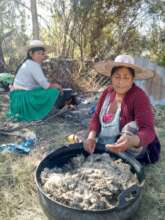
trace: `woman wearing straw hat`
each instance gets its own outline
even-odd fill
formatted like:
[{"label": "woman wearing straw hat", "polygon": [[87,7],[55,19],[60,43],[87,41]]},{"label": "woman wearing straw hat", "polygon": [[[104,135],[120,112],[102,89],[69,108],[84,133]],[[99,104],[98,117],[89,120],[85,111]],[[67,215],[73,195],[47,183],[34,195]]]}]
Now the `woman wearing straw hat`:
[{"label": "woman wearing straw hat", "polygon": [[19,120],[31,121],[34,120],[39,120],[43,118],[51,111],[59,96],[62,89],[61,85],[54,83],[49,83],[43,72],[41,66],[42,62],[45,60],[46,56],[45,51],[46,47],[42,41],[38,40],[32,40],[27,50],[27,56],[26,58],[17,69],[16,75],[10,96],[10,116]]},{"label": "woman wearing straw hat", "polygon": [[154,126],[153,111],[149,99],[143,90],[134,83],[134,79],[148,79],[153,77],[154,73],[150,70],[145,69],[139,66],[134,64],[134,59],[128,55],[120,55],[116,57],[115,61],[108,60],[99,62],[94,65],[94,69],[98,72],[111,77],[111,84],[102,94],[98,101],[95,113],[94,113],[89,125],[89,131],[87,139],[84,145],[85,150],[89,153],[93,153],[95,149],[96,141],[103,143],[106,147],[109,150],[116,153],[123,152],[127,152],[143,163],[153,163],[158,161],[160,152],[160,143],[155,133]]}]

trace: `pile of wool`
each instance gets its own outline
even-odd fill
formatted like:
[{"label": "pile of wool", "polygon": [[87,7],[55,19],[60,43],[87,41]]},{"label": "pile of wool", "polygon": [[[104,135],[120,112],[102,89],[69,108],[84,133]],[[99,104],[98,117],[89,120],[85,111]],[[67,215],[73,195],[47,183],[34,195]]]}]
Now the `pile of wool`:
[{"label": "pile of wool", "polygon": [[50,170],[46,168],[42,171],[41,176],[42,185],[43,189],[51,199],[52,199],[70,207],[75,208],[86,210],[100,210],[112,208],[118,205],[118,197],[121,192],[126,189],[133,185],[138,184],[138,180],[136,175],[131,170],[130,165],[124,162],[120,159],[114,160],[106,153],[102,154],[93,154],[87,157],[80,155],[73,158],[66,164],[61,168],[56,167]]}]

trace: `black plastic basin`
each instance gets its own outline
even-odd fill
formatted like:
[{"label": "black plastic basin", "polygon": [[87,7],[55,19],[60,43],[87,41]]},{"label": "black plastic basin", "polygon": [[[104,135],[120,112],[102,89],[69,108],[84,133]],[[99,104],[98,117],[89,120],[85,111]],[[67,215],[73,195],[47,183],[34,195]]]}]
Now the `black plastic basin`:
[{"label": "black plastic basin", "polygon": [[[143,169],[140,163],[126,153],[115,154],[106,151],[105,147],[101,144],[97,144],[96,149],[94,153],[99,153],[101,154],[107,152],[115,159],[121,158],[125,162],[131,165],[132,172],[136,173],[139,180],[140,185],[135,185],[122,192],[119,196],[119,203],[117,207],[111,209],[99,210],[98,211],[92,210],[82,210],[74,208],[69,207],[65,205],[55,201],[49,198],[46,193],[42,189],[41,182],[41,178],[40,176],[45,167],[50,169],[56,166],[61,167],[66,163],[73,157],[80,154],[89,155],[84,151],[82,143],[79,144],[73,144],[68,146],[64,146],[52,152],[48,155],[42,160],[37,168],[36,173],[35,179],[38,191],[39,199],[42,207],[49,220],[120,220],[129,219],[138,209],[141,197],[141,193],[144,183],[144,174]],[[133,196],[131,200],[127,201],[126,197],[130,195],[130,192]]]}]

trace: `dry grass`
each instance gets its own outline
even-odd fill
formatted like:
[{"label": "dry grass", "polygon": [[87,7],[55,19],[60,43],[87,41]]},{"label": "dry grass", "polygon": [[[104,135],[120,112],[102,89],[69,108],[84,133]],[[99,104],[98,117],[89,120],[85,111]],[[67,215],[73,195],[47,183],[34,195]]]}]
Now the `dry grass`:
[{"label": "dry grass", "polygon": [[[34,182],[34,178],[35,168],[44,155],[51,150],[57,148],[65,143],[65,136],[79,129],[79,125],[71,121],[69,123],[61,119],[56,118],[41,126],[30,128],[36,132],[38,139],[38,143],[36,147],[29,155],[25,156],[6,154],[0,154],[0,220],[45,220],[47,219],[43,213],[38,201],[35,183]],[[164,141],[165,132],[161,125],[161,120],[159,120],[159,128],[157,129],[161,140],[162,146],[161,160],[158,164],[149,166],[145,168],[146,178],[146,182],[143,193],[142,200],[139,210],[133,220],[161,220],[165,219],[165,174],[164,170],[165,164],[165,139]]]},{"label": "dry grass", "polygon": [[161,159],[156,165],[151,165],[145,168],[146,180],[142,200],[139,211],[136,217],[132,220],[164,220],[165,218],[165,174],[164,170],[165,164],[165,141],[164,136],[165,138],[165,133],[164,129],[158,129],[158,131],[162,146]]},{"label": "dry grass", "polygon": [[[44,125],[37,127],[31,129],[35,130],[38,138],[38,142],[36,148],[28,155],[24,156],[9,154],[0,154],[0,214],[0,220],[45,220],[46,218],[41,209],[38,200],[36,191],[36,187],[34,181],[34,177],[35,169],[40,160],[50,151],[66,143],[65,139],[64,137],[78,129],[76,123],[72,122],[66,124],[62,119],[57,121],[55,118],[53,121],[49,122]],[[8,141],[4,139],[4,143]]]},{"label": "dry grass", "polygon": [[43,216],[42,212],[38,204],[35,187],[33,179],[34,168],[34,164],[32,160],[29,160],[29,156],[25,159],[18,156],[5,155],[5,161],[8,161],[2,165],[4,166],[4,164],[7,170],[4,175],[2,173],[1,175],[1,179],[3,176],[3,182],[2,180],[0,195],[1,193],[0,199],[1,197],[1,219],[7,219],[5,220],[14,219],[12,220],[33,219],[45,219],[41,216]]}]

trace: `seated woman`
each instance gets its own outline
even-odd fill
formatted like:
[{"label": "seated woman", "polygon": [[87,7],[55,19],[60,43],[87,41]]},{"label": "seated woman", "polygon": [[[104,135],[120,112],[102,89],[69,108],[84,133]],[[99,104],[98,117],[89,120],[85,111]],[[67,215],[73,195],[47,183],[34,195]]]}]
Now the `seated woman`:
[{"label": "seated woman", "polygon": [[56,83],[50,83],[45,76],[41,67],[42,62],[46,59],[45,49],[45,45],[41,41],[37,40],[33,40],[30,44],[27,51],[27,57],[19,67],[17,68],[16,75],[10,94],[10,107],[9,111],[11,117],[20,120],[30,121],[43,119],[53,108],[57,100],[60,95],[60,92],[62,92],[62,86]]},{"label": "seated woman", "polygon": [[128,55],[118,55],[114,62],[109,60],[96,63],[93,67],[96,71],[111,77],[111,84],[102,94],[98,101],[95,113],[94,113],[89,125],[89,133],[84,145],[85,150],[89,153],[94,153],[97,137],[98,142],[105,144],[106,148],[111,151],[117,153],[126,151],[138,160],[144,164],[158,162],[160,151],[160,143],[156,135],[154,128],[154,121],[152,108],[149,99],[143,90],[134,83],[134,79],[147,79],[153,77],[154,73],[151,71],[134,64],[134,59]]}]

